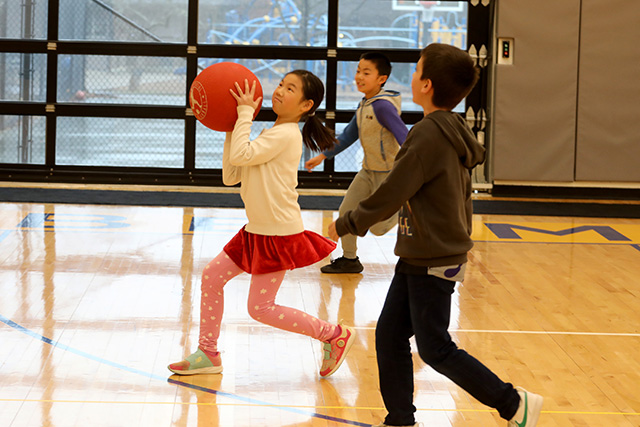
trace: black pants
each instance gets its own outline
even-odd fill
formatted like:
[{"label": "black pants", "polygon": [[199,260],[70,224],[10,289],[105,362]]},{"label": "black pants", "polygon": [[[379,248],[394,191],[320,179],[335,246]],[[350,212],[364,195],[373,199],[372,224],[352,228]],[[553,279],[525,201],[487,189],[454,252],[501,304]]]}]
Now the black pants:
[{"label": "black pants", "polygon": [[376,349],[381,393],[388,413],[384,424],[405,426],[415,424],[413,398],[414,389],[412,359],[409,339],[415,334],[419,356],[435,370],[449,378],[483,404],[497,409],[501,417],[508,420],[514,416],[521,399],[512,385],[501,380],[479,361],[457,346],[451,339],[448,329],[450,320],[451,296],[454,290],[455,282],[424,274],[417,275],[403,273],[397,268],[376,328]]}]

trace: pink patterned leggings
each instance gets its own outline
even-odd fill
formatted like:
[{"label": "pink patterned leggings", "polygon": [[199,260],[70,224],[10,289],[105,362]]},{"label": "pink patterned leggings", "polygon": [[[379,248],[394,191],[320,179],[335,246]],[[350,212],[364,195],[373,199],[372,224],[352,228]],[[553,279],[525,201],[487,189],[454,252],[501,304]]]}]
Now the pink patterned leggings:
[{"label": "pink patterned leggings", "polygon": [[[324,342],[329,341],[335,334],[337,326],[319,319],[299,310],[275,304],[275,299],[286,272],[285,270],[271,273],[252,275],[247,305],[250,316],[260,322],[284,330],[309,336]],[[218,256],[208,263],[202,274],[201,297],[200,333],[199,342],[200,347],[207,352],[214,353],[218,351],[217,344],[224,307],[224,287],[229,280],[243,272],[226,254],[223,250]]]}]

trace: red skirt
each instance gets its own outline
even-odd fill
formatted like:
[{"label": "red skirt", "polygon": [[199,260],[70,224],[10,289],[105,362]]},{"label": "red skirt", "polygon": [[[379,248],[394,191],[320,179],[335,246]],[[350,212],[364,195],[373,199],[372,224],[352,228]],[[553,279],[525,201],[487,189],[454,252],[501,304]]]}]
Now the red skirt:
[{"label": "red skirt", "polygon": [[246,232],[244,226],[223,249],[230,259],[244,271],[253,274],[261,274],[304,267],[315,263],[327,257],[336,247],[336,243],[314,232],[306,230],[298,234],[283,236],[274,236],[260,235]]}]

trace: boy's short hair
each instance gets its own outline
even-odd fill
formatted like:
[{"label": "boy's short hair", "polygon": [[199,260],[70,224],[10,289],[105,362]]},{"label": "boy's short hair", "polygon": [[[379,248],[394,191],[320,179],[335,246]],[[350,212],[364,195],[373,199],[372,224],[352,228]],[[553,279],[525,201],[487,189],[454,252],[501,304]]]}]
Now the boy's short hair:
[{"label": "boy's short hair", "polygon": [[425,47],[421,52],[423,63],[421,80],[431,79],[434,90],[432,103],[437,107],[451,110],[463,100],[471,91],[479,79],[479,70],[475,65],[473,60],[468,53],[454,46],[438,43],[433,43]]},{"label": "boy's short hair", "polygon": [[[360,56],[359,60],[367,60],[373,63],[378,71],[379,75],[386,76],[390,76],[392,70],[392,66],[390,61],[387,56],[379,52],[366,52]],[[382,85],[384,86],[384,82]]]}]

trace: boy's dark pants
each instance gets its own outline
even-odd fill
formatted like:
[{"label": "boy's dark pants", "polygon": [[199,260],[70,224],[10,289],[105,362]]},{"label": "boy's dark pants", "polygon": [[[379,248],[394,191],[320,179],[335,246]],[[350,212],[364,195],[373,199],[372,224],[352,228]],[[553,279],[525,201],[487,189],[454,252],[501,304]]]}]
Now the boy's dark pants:
[{"label": "boy's dark pants", "polygon": [[384,424],[406,426],[415,424],[413,398],[414,386],[412,360],[409,338],[415,334],[419,356],[438,372],[446,376],[483,404],[497,409],[502,418],[511,419],[517,410],[520,398],[513,386],[500,380],[496,375],[476,359],[456,346],[448,332],[450,318],[451,296],[454,290],[455,282],[424,274],[415,275],[399,272],[401,261],[398,265],[376,328],[376,347],[381,393],[388,413]]}]

